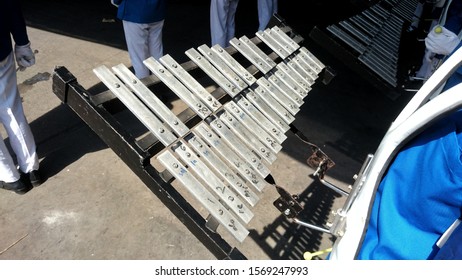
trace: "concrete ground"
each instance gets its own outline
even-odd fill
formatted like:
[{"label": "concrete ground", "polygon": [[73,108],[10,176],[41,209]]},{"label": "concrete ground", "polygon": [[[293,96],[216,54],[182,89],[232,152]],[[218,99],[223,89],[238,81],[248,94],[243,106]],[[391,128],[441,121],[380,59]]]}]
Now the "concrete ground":
[{"label": "concrete ground", "polygon": [[[120,22],[114,18],[115,8],[106,3],[63,1],[22,1],[33,49],[37,50],[36,65],[18,74],[18,82],[26,114],[36,139],[42,172],[46,182],[22,196],[0,189],[0,259],[216,259],[126,165],[80,118],[58,99],[51,89],[51,76],[56,66],[65,66],[85,88],[91,88],[100,82],[91,69],[101,65],[113,66],[121,63],[130,66]],[[346,190],[368,153],[373,153],[390,123],[404,105],[409,96],[391,100],[359,77],[352,75],[348,68],[310,41],[306,32],[315,22],[304,23],[294,5],[295,1],[289,1],[281,7],[281,14],[306,39],[305,46],[327,65],[332,66],[338,73],[328,86],[318,82],[307,98],[294,123],[312,142],[320,147],[337,163],[328,173],[326,179]],[[241,245],[230,240],[247,258],[259,260],[274,259],[303,259],[304,251],[316,251],[331,247],[333,240],[331,236],[293,224],[282,216],[272,204],[279,196],[274,188],[267,188],[253,211],[255,216],[249,225],[250,234]],[[344,199],[311,178],[313,170],[307,166],[306,160],[310,154],[309,147],[289,132],[276,162],[271,166],[272,174],[278,184],[300,197],[306,208],[300,217],[305,221],[321,225],[331,220],[331,211],[340,207]],[[187,4],[193,1],[170,1],[170,8],[164,32],[165,51],[180,61],[185,60],[184,51],[202,44],[209,44],[208,21],[208,1]],[[237,16],[237,36],[252,35],[256,27],[256,8],[247,1],[243,1]],[[2,127],[1,133],[6,140],[7,136]],[[327,8],[318,4],[317,9]]]}]

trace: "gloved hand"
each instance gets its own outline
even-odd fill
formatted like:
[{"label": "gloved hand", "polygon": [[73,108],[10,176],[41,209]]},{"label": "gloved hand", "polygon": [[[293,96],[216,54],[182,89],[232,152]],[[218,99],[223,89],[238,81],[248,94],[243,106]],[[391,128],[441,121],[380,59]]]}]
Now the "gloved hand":
[{"label": "gloved hand", "polygon": [[459,44],[460,40],[457,35],[452,32],[444,27],[437,25],[431,30],[425,39],[425,44],[427,49],[434,53],[443,55],[447,55],[451,53],[455,48]]},{"label": "gloved hand", "polygon": [[26,68],[31,66],[35,64],[35,55],[30,46],[30,42],[26,45],[21,45],[23,46],[15,45],[15,50],[14,48],[16,60],[20,70],[22,71]]}]

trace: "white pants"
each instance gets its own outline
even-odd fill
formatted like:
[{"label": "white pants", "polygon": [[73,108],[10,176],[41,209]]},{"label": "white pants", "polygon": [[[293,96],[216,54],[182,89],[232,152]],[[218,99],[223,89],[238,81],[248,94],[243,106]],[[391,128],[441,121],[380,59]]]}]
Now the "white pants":
[{"label": "white pants", "polygon": [[[35,141],[29,125],[25,117],[17,85],[17,79],[13,52],[6,59],[0,62],[0,122],[3,124],[8,135],[10,144],[16,156],[17,162],[21,171],[25,173],[39,169],[39,162],[37,154]],[[6,182],[13,182],[19,179],[20,175],[12,157],[7,148],[4,141],[0,141],[0,180]]]},{"label": "white pants", "polygon": [[273,14],[278,12],[278,0],[258,0],[258,12],[259,26],[258,30],[263,31],[267,26]]},{"label": "white pants", "polygon": [[230,45],[229,42],[235,35],[235,16],[239,0],[211,0],[210,13],[210,19],[211,41],[212,46],[217,44],[223,47],[227,47]]},{"label": "white pants", "polygon": [[150,57],[157,59],[163,56],[162,29],[163,31],[164,20],[158,22],[145,24],[134,23],[127,21],[123,21],[123,27],[130,59],[135,71],[135,75],[140,79],[150,75],[150,71],[143,63],[144,60]]}]

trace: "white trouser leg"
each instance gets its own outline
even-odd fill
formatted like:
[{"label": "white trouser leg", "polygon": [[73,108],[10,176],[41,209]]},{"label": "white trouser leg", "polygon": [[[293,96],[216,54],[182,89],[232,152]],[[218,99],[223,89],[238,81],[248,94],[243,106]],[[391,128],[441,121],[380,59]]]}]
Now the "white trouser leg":
[{"label": "white trouser leg", "polygon": [[217,44],[225,48],[227,44],[226,39],[226,24],[227,14],[224,9],[227,9],[227,5],[228,1],[220,0],[211,0],[210,12],[211,44],[213,46]]},{"label": "white trouser leg", "polygon": [[20,175],[8,150],[3,140],[1,141],[0,142],[0,181],[8,182],[8,183],[17,181],[20,177]]},{"label": "white trouser leg", "polygon": [[162,34],[164,23],[163,19],[162,21],[157,22],[149,24],[148,23],[149,33],[148,38],[149,52],[152,57],[158,60],[159,58],[163,56],[163,47]]},{"label": "white trouser leg", "polygon": [[258,12],[259,26],[259,30],[262,31],[266,28],[273,14],[278,12],[278,0],[258,0]]},{"label": "white trouser leg", "polygon": [[211,45],[213,46],[217,44],[223,47],[227,47],[230,45],[229,42],[235,35],[235,15],[237,8],[239,0],[212,0],[210,8],[210,19],[211,41]]},{"label": "white trouser leg", "polygon": [[227,18],[227,25],[226,40],[227,46],[230,46],[229,42],[235,35],[235,16],[237,9],[238,4],[239,0],[230,0],[229,3],[228,13]]},{"label": "white trouser leg", "polygon": [[[17,80],[13,54],[11,53],[4,61],[0,62],[0,121],[4,126],[8,134],[10,144],[16,156],[18,163],[20,169],[25,173],[39,169],[39,162],[36,150],[36,146],[34,138],[24,113],[17,85]],[[19,179],[19,174],[4,143],[0,147],[1,151],[0,160],[0,180],[7,182],[12,182]]]},{"label": "white trouser leg", "polygon": [[[125,21],[123,21],[123,24],[126,41],[130,59],[135,71],[135,75],[140,79],[150,75],[150,71],[143,63],[143,61],[151,56],[155,58],[159,55],[161,56],[163,51],[161,39],[162,33],[163,21],[152,24],[141,24]],[[152,46],[152,52],[149,50]]]}]

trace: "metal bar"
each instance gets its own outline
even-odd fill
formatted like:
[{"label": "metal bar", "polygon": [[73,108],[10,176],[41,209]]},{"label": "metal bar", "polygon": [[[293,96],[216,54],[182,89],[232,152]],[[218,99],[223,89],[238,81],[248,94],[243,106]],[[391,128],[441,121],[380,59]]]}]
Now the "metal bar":
[{"label": "metal bar", "polygon": [[325,67],[325,65],[315,56],[305,47],[302,47],[298,50],[300,51],[299,56],[301,59],[301,61],[304,61],[310,64],[312,63],[318,67],[314,69],[319,74]]},{"label": "metal bar", "polygon": [[234,100],[238,106],[248,114],[253,117],[255,121],[260,122],[265,129],[272,135],[277,135],[281,137],[283,133],[287,131],[291,128],[287,124],[272,111],[272,109],[263,102],[258,102],[258,99],[252,98],[246,98],[251,97],[252,91],[248,91],[243,95],[236,97]]},{"label": "metal bar", "polygon": [[303,59],[301,54],[299,53],[291,58],[289,63],[293,63],[297,68],[302,69],[303,73],[309,77],[311,77],[314,81],[320,76],[318,76],[322,69],[316,66],[314,63],[306,61]]},{"label": "metal bar", "polygon": [[195,79],[179,64],[169,55],[165,55],[158,60],[179,80],[193,93],[196,94],[207,107],[213,112],[217,110],[222,106],[218,100],[211,94]]},{"label": "metal bar", "polygon": [[288,53],[288,57],[289,56],[295,52],[300,46],[297,44],[284,33],[278,29],[277,26],[275,30],[274,28],[264,30],[263,32],[278,44],[284,50]]},{"label": "metal bar", "polygon": [[177,138],[173,133],[169,131],[153,113],[138,99],[132,93],[105,65],[97,67],[93,71],[98,77],[118,98],[121,102],[125,104],[130,111],[147,127],[149,131],[155,135],[165,146],[167,146],[174,142]]},{"label": "metal bar", "polygon": [[[262,77],[257,80],[258,87],[255,90],[256,93],[263,97],[263,100],[270,100],[272,99],[265,97],[268,96],[278,101],[276,103],[272,102],[268,105],[271,107],[277,106],[278,103],[285,108],[286,110],[281,110],[278,107],[274,108],[274,111],[289,124],[293,122],[294,118],[290,116],[297,114],[300,110],[300,106],[294,102],[288,97],[280,92],[281,91],[277,88],[270,82],[266,78]],[[289,115],[285,112],[287,111],[291,113]]]},{"label": "metal bar", "polygon": [[[247,98],[252,100],[254,104],[257,103],[261,103],[265,104],[272,110],[281,118],[282,118],[287,125],[291,124],[295,119],[295,118],[280,102],[276,100],[273,96],[265,87],[261,86],[257,86],[254,91],[249,91],[246,96]],[[265,111],[265,109],[262,110]]]},{"label": "metal bar", "polygon": [[199,116],[204,119],[212,114],[211,110],[195,95],[190,91],[165,68],[161,63],[157,61],[152,57],[144,60],[144,64],[165,84],[179,97]]},{"label": "metal bar", "polygon": [[284,75],[280,78],[287,77],[283,80],[287,81],[291,81],[294,83],[291,83],[294,90],[300,97],[305,98],[311,89],[310,85],[307,80],[304,79],[300,74],[289,67],[284,63],[279,63],[276,67],[277,70],[282,72]]},{"label": "metal bar", "polygon": [[224,106],[226,110],[242,123],[253,135],[256,138],[267,145],[274,153],[278,153],[282,148],[279,142],[271,135],[264,130],[259,123],[255,122],[252,118],[243,111],[239,109],[237,104],[231,100]]},{"label": "metal bar", "polygon": [[[240,115],[249,115],[251,120],[260,126],[269,134],[271,139],[275,139],[277,143],[282,143],[287,137],[282,133],[278,127],[273,124],[270,120],[271,117],[267,115],[269,117],[265,117],[264,113],[272,109],[267,109],[260,105],[260,103],[265,104],[263,100],[252,91],[246,91],[245,97],[253,99],[251,104],[244,105],[244,104],[239,105],[233,101],[231,101],[231,107],[236,114],[239,114],[240,119],[242,116]],[[255,111],[254,107],[258,109],[262,108],[261,113]],[[277,150],[279,150],[279,146],[275,144]],[[242,96],[239,100],[244,98]],[[264,133],[260,135],[265,135]],[[241,108],[244,107],[244,109]]]},{"label": "metal bar", "polygon": [[179,137],[181,137],[185,135],[189,132],[189,128],[174,114],[167,107],[162,101],[139,80],[137,78],[125,65],[121,64],[112,68],[118,77],[148,106],[150,110],[162,119],[166,123],[176,132]]},{"label": "metal bar", "polygon": [[308,228],[312,229],[326,233],[332,234],[330,230],[325,228],[324,228],[304,222],[296,218],[294,218],[293,221],[298,224]]},{"label": "metal bar", "polygon": [[229,233],[239,241],[242,243],[249,233],[247,229],[240,223],[236,217],[232,214],[193,176],[179,160],[177,160],[169,150],[167,150],[156,157],[163,165],[176,179],[180,181],[185,188],[205,207],[214,218],[220,222]]},{"label": "metal bar", "polygon": [[216,119],[210,121],[209,125],[222,139],[226,143],[241,157],[253,167],[257,173],[261,175],[264,179],[270,172],[267,166],[263,164],[262,160],[255,152],[248,148],[248,146],[242,142],[239,137],[232,132],[220,119],[216,118]]},{"label": "metal bar", "polygon": [[370,44],[372,40],[370,36],[366,34],[361,30],[360,30],[347,20],[339,22],[339,25],[342,27],[366,45]]},{"label": "metal bar", "polygon": [[277,64],[262,51],[250,40],[245,36],[244,36],[239,39],[234,38],[230,40],[230,44],[235,48],[255,66],[259,70],[265,75],[269,71]]},{"label": "metal bar", "polygon": [[283,76],[277,74],[283,74],[279,71],[275,71],[275,73],[270,75],[266,75],[265,78],[276,88],[283,94],[299,107],[304,104],[303,98],[291,88],[286,84],[285,78],[284,74]]},{"label": "metal bar", "polygon": [[232,97],[236,96],[241,90],[235,85],[222,74],[206,59],[198,52],[192,48],[185,52],[188,57],[195,63],[212,79],[228,94]]},{"label": "metal bar", "polygon": [[205,164],[186,143],[184,140],[180,140],[178,145],[174,147],[174,151],[189,168],[193,170],[196,175],[201,179],[204,184],[208,186],[209,191],[216,195],[220,202],[224,203],[227,208],[231,209],[234,214],[247,225],[254,216],[254,215],[251,211],[241,200],[228,186],[224,184],[222,180],[213,172]]},{"label": "metal bar", "polygon": [[307,82],[308,86],[310,86],[314,84],[316,79],[317,79],[317,76],[310,68],[308,72],[305,68],[303,68],[295,59],[292,59],[284,61],[285,64],[294,71],[295,71]]},{"label": "metal bar", "polygon": [[260,199],[257,195],[237,173],[230,168],[227,164],[223,162],[209,146],[198,137],[193,134],[190,134],[185,138],[193,149],[200,155],[203,160],[207,162],[210,167],[217,173],[219,174],[228,182],[229,186],[233,188],[235,192],[239,195],[252,207],[256,205]]},{"label": "metal bar", "polygon": [[261,158],[266,160],[270,165],[277,159],[275,154],[267,144],[259,139],[259,138],[254,136],[252,132],[246,127],[225,108],[224,110],[217,113],[217,115],[223,123],[227,125],[234,134],[238,136],[240,140],[248,146],[254,153],[258,154]]},{"label": "metal bar", "polygon": [[193,129],[195,134],[200,135],[203,140],[207,142],[209,146],[213,148],[222,158],[228,162],[230,166],[236,168],[239,172],[253,187],[260,192],[265,188],[267,184],[261,175],[257,172],[255,170],[248,162],[244,160],[225,143],[221,140],[223,139],[213,132],[213,130],[204,123],[201,123]]},{"label": "metal bar", "polygon": [[256,33],[257,37],[261,39],[266,45],[280,57],[283,59],[287,58],[291,53],[290,53],[277,41],[270,35],[266,31],[259,31]]},{"label": "metal bar", "polygon": [[344,48],[335,40],[334,40],[325,32],[318,27],[314,27],[310,32],[310,36],[313,40],[319,44],[326,50],[331,54],[337,57],[346,65],[352,70],[369,82],[377,89],[385,94],[395,98],[397,94],[395,88],[382,78],[363,64],[358,64],[358,58],[351,52]]},{"label": "metal bar", "polygon": [[355,16],[350,19],[358,25],[358,26],[362,26],[366,32],[367,32],[373,36],[374,36],[379,32],[380,28],[369,21],[363,16],[360,14],[359,14]]},{"label": "metal bar", "polygon": [[255,83],[256,82],[256,78],[245,68],[235,60],[233,56],[231,55],[224,49],[220,46],[216,45],[211,48],[226,64],[244,80],[249,86]]},{"label": "metal bar", "polygon": [[230,81],[236,86],[239,91],[241,91],[248,87],[247,83],[243,80],[214,52],[207,46],[206,45],[202,45],[198,47],[198,49],[207,60],[216,68]]},{"label": "metal bar", "polygon": [[277,37],[278,37],[278,40],[284,41],[285,44],[292,50],[291,53],[292,53],[299,49],[300,47],[300,45],[296,42],[287,34],[280,28],[277,26],[275,26],[271,28],[271,31],[275,32]]},{"label": "metal bar", "polygon": [[253,52],[252,51],[249,46],[248,46],[241,41],[236,38],[234,38],[230,40],[230,44],[237,50],[248,60],[261,72],[265,74],[265,73],[269,72],[272,68],[272,66],[266,63],[266,61]]},{"label": "metal bar", "polygon": [[372,70],[390,84],[390,85],[395,86],[397,85],[396,78],[385,72],[381,69],[376,66],[378,65],[366,57],[358,57],[359,61],[363,62],[368,68]]},{"label": "metal bar", "polygon": [[342,30],[335,25],[331,25],[326,28],[326,29],[349,46],[360,54],[361,54],[366,50],[366,46],[362,44],[347,33]]}]

